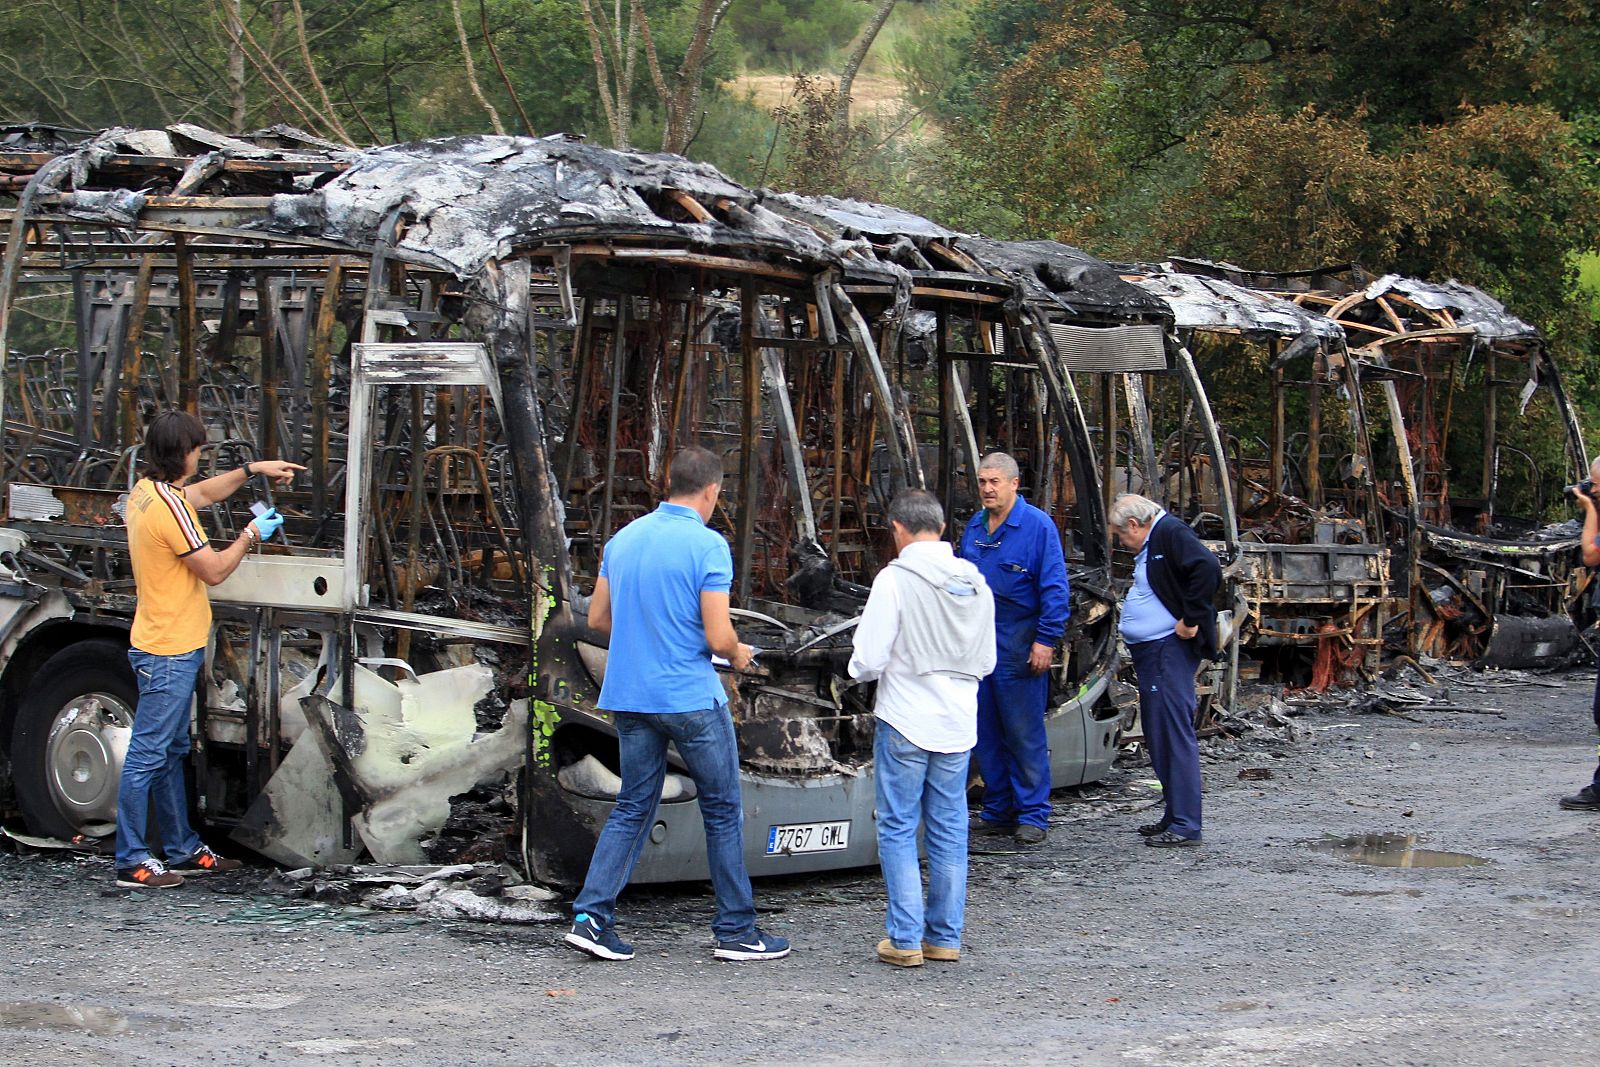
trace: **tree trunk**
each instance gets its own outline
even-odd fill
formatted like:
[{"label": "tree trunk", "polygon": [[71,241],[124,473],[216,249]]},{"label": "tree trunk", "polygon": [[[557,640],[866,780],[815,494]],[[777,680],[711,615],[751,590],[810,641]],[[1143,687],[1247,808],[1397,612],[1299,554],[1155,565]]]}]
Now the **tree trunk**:
[{"label": "tree trunk", "polygon": [[851,94],[854,81],[877,36],[886,22],[896,4],[896,0],[879,0],[878,5],[862,35],[852,52],[840,77],[838,101],[835,122],[837,134],[841,139],[848,134],[850,119]]},{"label": "tree trunk", "polygon": [[478,79],[469,41],[466,32],[463,19],[460,0],[451,0],[451,7],[469,87],[475,98],[486,112],[496,134],[505,135],[506,131],[502,123],[497,110],[484,94]]},{"label": "tree trunk", "polygon": [[228,52],[227,71],[230,106],[230,132],[237,134],[244,132],[247,119],[246,110],[246,89],[245,58],[242,39],[243,14],[242,9],[243,0],[229,0],[225,15],[228,22]]},{"label": "tree trunk", "polygon": [[697,111],[705,65],[709,57],[709,43],[733,0],[701,0],[692,37],[684,58],[674,78],[674,85],[670,97],[663,99],[667,119],[663,134],[663,151],[681,154],[687,147],[693,135],[694,118]]}]

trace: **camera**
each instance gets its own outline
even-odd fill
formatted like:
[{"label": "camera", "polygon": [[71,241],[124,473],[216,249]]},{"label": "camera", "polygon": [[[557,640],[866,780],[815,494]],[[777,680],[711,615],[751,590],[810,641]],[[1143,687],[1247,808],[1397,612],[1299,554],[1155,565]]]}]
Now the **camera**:
[{"label": "camera", "polygon": [[1567,496],[1576,500],[1580,495],[1594,499],[1594,492],[1595,484],[1593,480],[1585,478],[1575,485],[1567,486],[1564,491]]}]

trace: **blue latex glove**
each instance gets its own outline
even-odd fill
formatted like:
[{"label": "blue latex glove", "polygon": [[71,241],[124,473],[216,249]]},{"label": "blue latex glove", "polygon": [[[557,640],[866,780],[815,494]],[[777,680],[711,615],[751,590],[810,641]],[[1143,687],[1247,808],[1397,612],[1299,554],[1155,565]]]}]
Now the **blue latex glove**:
[{"label": "blue latex glove", "polygon": [[260,541],[264,542],[269,539],[280,530],[284,523],[284,519],[274,506],[252,520],[252,524],[256,529]]}]

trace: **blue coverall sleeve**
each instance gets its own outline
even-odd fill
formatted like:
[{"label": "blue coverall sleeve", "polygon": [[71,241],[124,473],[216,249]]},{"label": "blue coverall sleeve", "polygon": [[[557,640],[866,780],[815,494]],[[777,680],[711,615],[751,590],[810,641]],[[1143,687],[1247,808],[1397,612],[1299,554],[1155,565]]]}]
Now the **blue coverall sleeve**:
[{"label": "blue coverall sleeve", "polygon": [[1070,595],[1068,574],[1061,539],[1054,522],[1047,522],[1040,540],[1039,583],[1039,613],[1035,641],[1040,644],[1053,645],[1063,636],[1070,613]]}]

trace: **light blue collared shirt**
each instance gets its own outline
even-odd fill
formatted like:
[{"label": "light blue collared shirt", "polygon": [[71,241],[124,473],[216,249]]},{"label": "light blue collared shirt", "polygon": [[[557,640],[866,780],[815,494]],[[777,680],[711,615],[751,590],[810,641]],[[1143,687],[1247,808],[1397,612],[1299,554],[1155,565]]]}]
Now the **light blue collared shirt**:
[{"label": "light blue collared shirt", "polygon": [[[1178,620],[1165,608],[1150,586],[1147,575],[1147,562],[1149,543],[1148,537],[1135,559],[1133,584],[1124,598],[1120,621],[1120,631],[1125,642],[1130,645],[1164,638],[1175,633]],[[1152,528],[1167,516],[1163,510],[1152,524]]]}]

